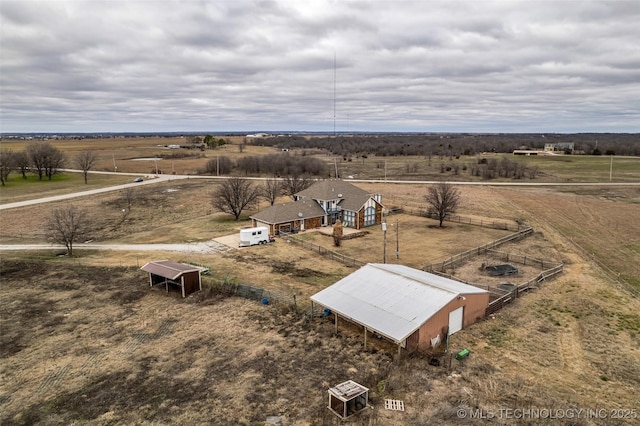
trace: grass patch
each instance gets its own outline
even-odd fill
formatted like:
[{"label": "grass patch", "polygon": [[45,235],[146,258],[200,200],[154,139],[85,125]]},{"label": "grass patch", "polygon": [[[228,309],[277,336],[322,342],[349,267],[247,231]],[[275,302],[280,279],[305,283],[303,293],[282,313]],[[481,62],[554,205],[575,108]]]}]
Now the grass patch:
[{"label": "grass patch", "polygon": [[507,332],[508,332],[506,328],[500,326],[496,326],[487,331],[486,336],[487,341],[492,345],[497,347],[501,347],[505,343]]},{"label": "grass patch", "polygon": [[617,329],[621,331],[626,330],[632,332],[640,332],[640,315],[634,314],[627,314],[617,313],[618,320]]},{"label": "grass patch", "polygon": [[[611,163],[611,157],[606,156],[532,156],[518,159],[528,166],[537,166],[541,172],[545,174],[567,182],[608,182],[610,177]],[[628,182],[637,181],[640,176],[640,158],[623,158],[613,156],[613,182]]]},{"label": "grass patch", "polygon": [[51,180],[45,177],[40,181],[36,175],[31,174],[27,174],[27,179],[23,179],[21,175],[15,173],[10,175],[5,186],[0,187],[0,204],[22,201],[32,199],[65,194],[116,185],[127,183],[131,181],[131,176],[125,176],[94,174],[90,174],[86,185],[82,173],[73,173],[65,172],[53,176]]}]

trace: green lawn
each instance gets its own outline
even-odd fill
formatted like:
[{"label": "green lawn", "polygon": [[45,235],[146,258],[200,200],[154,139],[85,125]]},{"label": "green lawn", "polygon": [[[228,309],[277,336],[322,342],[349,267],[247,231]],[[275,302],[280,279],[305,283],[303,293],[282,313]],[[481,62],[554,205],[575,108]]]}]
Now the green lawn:
[{"label": "green lawn", "polygon": [[0,204],[22,201],[31,199],[58,195],[116,185],[130,182],[132,180],[131,176],[102,175],[98,174],[89,174],[87,184],[84,183],[84,179],[81,173],[66,173],[57,174],[50,180],[45,177],[40,181],[36,175],[31,174],[27,174],[27,179],[23,179],[21,175],[17,173],[10,174],[5,186],[0,187]]}]

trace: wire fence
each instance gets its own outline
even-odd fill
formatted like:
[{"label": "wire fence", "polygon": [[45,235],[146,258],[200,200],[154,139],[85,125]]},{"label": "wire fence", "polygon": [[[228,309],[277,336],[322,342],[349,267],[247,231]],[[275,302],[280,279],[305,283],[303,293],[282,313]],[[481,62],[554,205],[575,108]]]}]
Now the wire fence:
[{"label": "wire fence", "polygon": [[241,297],[250,300],[259,301],[265,305],[272,305],[288,309],[297,310],[297,300],[295,294],[266,289],[246,283],[236,283],[227,276],[225,279],[219,279],[210,276],[202,281],[212,292],[224,295],[228,297]]},{"label": "wire fence", "polygon": [[440,276],[458,281],[472,286],[486,290],[494,297],[501,297],[511,292],[509,290],[505,290],[501,288],[483,284],[476,283],[464,280],[458,277],[438,271],[434,271],[433,273]]},{"label": "wire fence", "polygon": [[533,228],[528,227],[514,233],[477,247],[455,255],[441,262],[424,266],[422,270],[433,273],[434,271],[444,272],[448,269],[454,269],[462,264],[467,262],[469,259],[478,255],[483,254],[492,249],[506,243],[514,241],[518,241],[533,234]]},{"label": "wire fence", "polygon": [[560,264],[557,262],[547,261],[524,255],[509,253],[502,252],[491,249],[485,251],[494,258],[500,261],[504,261],[506,263],[516,263],[527,266],[536,266],[543,270],[553,268]]},{"label": "wire fence", "polygon": [[543,271],[536,277],[524,283],[517,286],[511,291],[504,295],[490,302],[485,312],[485,316],[488,316],[503,308],[506,305],[517,299],[519,295],[532,289],[539,288],[546,280],[550,279],[563,272],[563,264],[559,264],[545,271]]},{"label": "wire fence", "polygon": [[366,263],[356,259],[331,250],[325,248],[317,244],[289,235],[287,238],[290,242],[301,246],[302,247],[316,252],[322,256],[329,259],[338,261],[348,266],[364,266]]},{"label": "wire fence", "polygon": [[[478,226],[495,229],[511,231],[516,232],[528,227],[525,225],[509,223],[493,220],[479,219],[457,215],[447,215],[443,221]],[[422,208],[393,208],[388,211],[388,215],[403,213],[415,216],[427,217],[431,219],[438,220],[437,214],[426,209]]]},{"label": "wire fence", "polygon": [[[530,226],[515,233],[475,248],[453,256],[440,263],[427,265],[423,270],[463,282],[470,285],[487,290],[494,299],[489,304],[485,312],[485,317],[493,314],[518,298],[520,294],[539,287],[546,281],[563,272],[563,263],[547,261],[524,255],[501,252],[493,249],[496,247],[511,241],[517,241],[533,234],[533,230]],[[446,273],[447,269],[454,269],[467,262],[472,258],[484,254],[489,254],[493,257],[505,262],[537,266],[543,270],[534,278],[516,286],[511,290],[465,281]]]}]

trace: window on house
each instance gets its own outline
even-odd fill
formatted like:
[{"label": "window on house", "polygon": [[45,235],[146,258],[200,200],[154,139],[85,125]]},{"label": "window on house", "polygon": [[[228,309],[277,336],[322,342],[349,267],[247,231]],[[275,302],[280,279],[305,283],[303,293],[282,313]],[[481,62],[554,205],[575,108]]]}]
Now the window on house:
[{"label": "window on house", "polygon": [[376,211],[375,207],[368,207],[365,209],[364,226],[371,226],[375,225],[376,221]]},{"label": "window on house", "polygon": [[355,227],[355,212],[351,211],[344,211],[343,209],[343,225],[349,227]]}]

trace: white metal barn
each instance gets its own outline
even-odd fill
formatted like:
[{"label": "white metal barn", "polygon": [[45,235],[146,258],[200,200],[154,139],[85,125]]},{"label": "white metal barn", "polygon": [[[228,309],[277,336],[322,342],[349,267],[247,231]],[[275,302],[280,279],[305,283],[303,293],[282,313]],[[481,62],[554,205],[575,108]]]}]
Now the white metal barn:
[{"label": "white metal barn", "polygon": [[452,334],[484,317],[489,300],[489,293],[485,290],[450,279],[402,265],[392,264],[368,264],[325,289],[311,296],[312,305],[317,304],[334,314],[336,331],[339,317],[364,327],[365,348],[368,333],[372,332],[388,339],[398,345],[398,351],[404,348],[408,351],[429,349],[445,339]]}]

